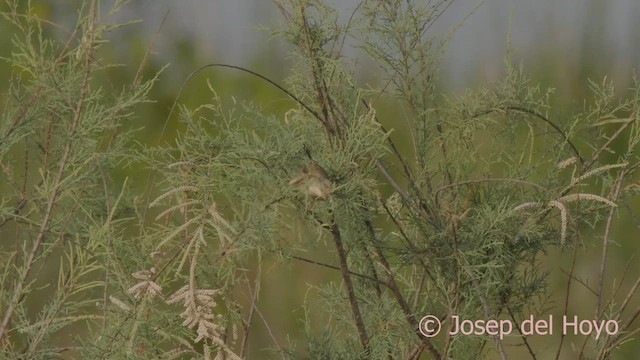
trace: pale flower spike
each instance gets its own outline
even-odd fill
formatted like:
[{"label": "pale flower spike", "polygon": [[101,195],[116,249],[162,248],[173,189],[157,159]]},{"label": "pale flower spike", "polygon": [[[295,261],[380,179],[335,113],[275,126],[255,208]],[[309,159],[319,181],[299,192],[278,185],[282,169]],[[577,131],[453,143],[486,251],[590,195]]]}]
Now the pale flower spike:
[{"label": "pale flower spike", "polygon": [[[617,204],[608,199],[594,194],[582,193],[576,193],[574,194],[570,194],[554,200],[549,201],[547,205],[555,207],[560,210],[561,216],[561,244],[564,244],[567,236],[568,216],[568,212],[565,203],[581,200],[591,200],[603,203],[615,208],[617,208]],[[518,205],[512,210],[517,211],[532,208],[538,208],[542,206],[542,202],[529,202]]]}]

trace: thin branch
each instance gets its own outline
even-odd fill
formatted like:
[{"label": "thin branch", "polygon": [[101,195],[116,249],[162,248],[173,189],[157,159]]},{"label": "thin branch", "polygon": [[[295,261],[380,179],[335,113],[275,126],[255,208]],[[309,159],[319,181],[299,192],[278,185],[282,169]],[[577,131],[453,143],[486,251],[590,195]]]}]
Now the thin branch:
[{"label": "thin branch", "polygon": [[640,327],[628,333],[624,333],[620,332],[613,342],[609,346],[605,348],[603,347],[600,354],[599,353],[598,359],[607,359],[611,351],[619,346],[625,342],[635,339],[636,334],[640,333]]},{"label": "thin branch", "polygon": [[640,315],[640,305],[632,313],[628,320],[623,324],[619,328],[617,335],[611,341],[609,346],[604,345],[601,349],[598,359],[606,359],[610,351],[618,346],[622,343],[629,340],[633,339],[636,334],[640,332],[640,327],[628,333],[626,333],[627,330],[631,325]]},{"label": "thin branch", "polygon": [[[516,329],[520,335],[520,336],[532,359],[537,359],[537,358],[532,348],[527,339],[527,336],[522,335],[522,331],[520,326],[515,326]],[[511,318],[514,322],[515,323],[521,323],[516,320],[515,314],[514,314],[509,306],[506,306],[508,312]]]},{"label": "thin branch", "polygon": [[[335,270],[341,270],[341,267],[336,266],[324,263],[306,258],[294,255],[284,255],[287,257],[297,260],[316,265],[324,267]],[[370,276],[349,270],[349,274],[364,279],[371,281],[378,284],[385,285],[386,287],[386,283],[380,280]]]},{"label": "thin branch", "polygon": [[598,295],[597,294],[596,290],[592,288],[584,281],[572,274],[561,268],[558,269],[564,274],[571,278],[580,284],[584,286],[585,290],[586,289],[594,295]]},{"label": "thin branch", "polygon": [[634,112],[624,124],[609,138],[607,142],[600,147],[594,154],[589,162],[585,166],[585,171],[589,169],[597,160],[604,150],[608,148],[611,144],[616,139],[620,136],[623,131],[636,120],[636,113]]},{"label": "thin branch", "polygon": [[435,191],[435,201],[437,204],[440,192],[450,189],[466,185],[481,183],[494,182],[507,182],[526,185],[534,187],[544,192],[548,192],[548,190],[542,186],[528,181],[516,179],[502,178],[486,178],[482,179],[475,179],[454,183],[443,186],[439,188]]},{"label": "thin branch", "polygon": [[[605,270],[608,251],[609,240],[613,219],[616,209],[617,208],[611,207],[608,215],[603,238],[602,252],[601,256],[600,269],[598,277],[597,298],[595,310],[595,318],[599,317],[602,299],[603,291]],[[611,201],[616,202],[619,196],[624,177],[627,175],[626,170],[622,169],[616,181],[614,193]]]},{"label": "thin branch", "polygon": [[281,355],[282,359],[283,360],[287,360],[287,357],[285,356],[285,352],[282,348],[278,343],[276,338],[273,332],[266,319],[260,310],[256,306],[255,311],[259,316],[262,320],[264,325],[267,330],[267,332],[269,335],[274,344],[278,349]]},{"label": "thin branch", "polygon": [[[620,289],[621,289],[628,270],[631,263],[630,260],[625,267],[621,277],[618,285],[604,307],[605,308],[609,307],[614,301]],[[627,302],[630,298],[636,291],[637,287],[640,283],[640,277],[636,283],[629,292],[628,296],[620,307],[615,317],[615,321],[619,322],[620,317],[625,307],[626,309]],[[603,345],[600,350],[601,355],[609,342],[610,342],[611,336],[606,331],[601,339]],[[583,343],[581,350],[581,354],[584,353],[584,349],[585,349],[590,338],[586,337]],[[605,311],[602,311],[600,315],[596,320],[601,321],[605,315]]]},{"label": "thin branch", "polygon": [[249,334],[252,326],[254,315],[257,309],[257,301],[258,295],[260,291],[262,268],[262,262],[258,260],[258,267],[253,291],[250,290],[251,297],[250,304],[251,304],[249,314],[247,318],[243,339],[239,356],[244,359],[248,348],[249,338]]},{"label": "thin branch", "polygon": [[571,141],[561,128],[549,119],[534,109],[530,109],[515,105],[509,105],[501,108],[490,109],[473,115],[471,116],[475,118],[481,117],[500,110],[512,110],[528,114],[533,116],[543,121],[551,126],[557,133],[561,135],[563,139],[572,149],[577,159],[578,159],[582,165],[585,162],[577,148]]},{"label": "thin branch", "polygon": [[[379,159],[376,164],[379,170],[385,177],[396,191],[403,199],[403,203],[419,212],[422,209],[429,212],[429,208],[421,207],[410,199],[409,195],[405,192],[395,180],[389,173],[385,167]],[[425,217],[425,221],[426,220],[433,226],[438,229],[441,227],[437,223],[435,218],[431,217]]]},{"label": "thin branch", "polygon": [[164,24],[169,14],[169,10],[167,10],[164,15],[160,23],[154,33],[152,40],[146,48],[144,55],[141,61],[135,76],[133,83],[134,87],[138,86],[141,81],[143,72],[148,62],[149,57],[154,46],[160,33],[160,31]]},{"label": "thin branch", "polygon": [[629,303],[631,299],[636,293],[640,285],[640,277],[639,277],[629,291],[626,297],[620,306],[618,318],[621,313],[625,310]]},{"label": "thin branch", "polygon": [[392,293],[404,314],[407,321],[411,326],[416,334],[429,352],[430,352],[434,359],[439,360],[443,358],[429,338],[423,336],[419,328],[419,323],[415,316],[414,312],[410,309],[408,304],[401,292],[396,282],[392,271],[389,264],[380,247],[376,246],[375,247],[376,254],[380,263],[388,276],[388,287]]},{"label": "thin branch", "polygon": [[[570,269],[566,287],[563,308],[563,312],[567,313],[569,306],[569,301],[571,290],[572,280],[574,279],[574,275],[576,266],[577,258],[577,252],[578,246],[574,246],[573,249],[571,269]],[[556,353],[555,360],[559,359],[566,335],[564,332],[560,332],[560,342],[557,349]]]},{"label": "thin branch", "polygon": [[[30,98],[22,107],[20,111],[14,118],[11,126],[0,140],[0,145],[18,128],[20,124],[24,119],[28,111],[36,102],[39,98],[41,93],[44,89],[44,85],[40,84],[36,89],[33,94]],[[47,75],[51,75],[55,69],[59,66],[66,55],[71,45],[72,40],[76,38],[76,34],[78,30],[77,26],[69,37],[65,45],[56,59],[53,65],[49,71]]]},{"label": "thin branch", "polygon": [[[14,118],[12,126],[8,129],[6,134],[0,139],[0,145],[17,129],[29,110],[36,102],[39,98],[40,94],[44,88],[44,85],[40,84],[36,89],[31,97],[22,108],[15,118]],[[71,45],[72,40],[75,39],[78,28],[76,27],[69,37],[50,70],[48,71],[47,75],[51,75],[55,69],[59,66],[66,55]],[[23,198],[18,203],[13,211],[13,215],[19,215],[28,202],[28,198]],[[6,217],[0,224],[0,227],[4,225],[10,218]],[[42,184],[42,180],[39,183],[40,186]]]},{"label": "thin branch", "polygon": [[39,231],[38,235],[34,242],[28,258],[24,265],[22,272],[13,291],[13,296],[9,303],[0,326],[0,342],[3,341],[8,333],[8,328],[14,313],[19,302],[23,295],[24,287],[48,230],[49,224],[53,216],[53,211],[62,188],[62,184],[71,154],[72,147],[74,139],[81,121],[84,102],[88,92],[88,88],[91,70],[91,53],[93,49],[93,44],[95,33],[95,28],[96,14],[95,3],[92,2],[90,13],[91,13],[91,18],[88,31],[89,36],[85,45],[87,50],[85,65],[85,69],[78,101],[74,110],[74,115],[69,134],[69,140],[66,145],[63,154],[47,205]]},{"label": "thin branch", "polygon": [[[478,279],[474,276],[472,280],[473,284],[476,288],[482,306],[484,311],[485,319],[489,319],[493,318],[493,315],[485,297],[480,290],[480,285]],[[503,360],[507,360],[508,358],[501,340],[497,335],[491,335],[497,348],[501,359]]]},{"label": "thin branch", "polygon": [[347,292],[352,311],[358,332],[361,344],[367,355],[368,356],[370,352],[367,334],[356,296],[354,287],[351,278],[347,262],[347,258],[342,239],[340,229],[334,221],[331,227],[331,233],[333,237],[340,262],[340,268]]},{"label": "thin branch", "polygon": [[312,48],[311,32],[306,14],[306,5],[300,5],[300,18],[299,20],[302,25],[302,28],[305,41],[303,42],[304,46],[303,50],[310,61],[312,76],[317,98],[316,100],[320,106],[322,114],[319,118],[323,125],[330,141],[336,134],[336,131],[339,131],[339,127],[337,123],[331,124],[329,113],[333,111],[329,99],[328,90],[324,81],[324,77],[322,73],[323,68],[321,63],[319,60],[320,55],[316,53],[319,49]]}]

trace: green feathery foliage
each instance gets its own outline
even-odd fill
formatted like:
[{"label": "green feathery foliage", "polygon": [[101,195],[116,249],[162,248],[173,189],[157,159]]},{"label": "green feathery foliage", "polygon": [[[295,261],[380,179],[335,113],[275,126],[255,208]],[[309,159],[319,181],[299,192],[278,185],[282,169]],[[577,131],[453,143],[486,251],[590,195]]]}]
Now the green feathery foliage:
[{"label": "green feathery foliage", "polygon": [[[91,359],[235,359],[271,357],[285,359],[398,359],[547,358],[565,356],[607,359],[637,331],[629,307],[638,283],[625,294],[607,291],[608,248],[621,211],[637,192],[640,92],[638,81],[627,100],[618,100],[611,82],[592,83],[593,98],[571,117],[552,108],[553,90],[539,88],[507,57],[505,79],[491,88],[469,91],[461,96],[446,96],[439,91],[437,64],[448,39],[431,36],[429,31],[449,2],[362,1],[344,24],[336,10],[319,0],[277,0],[284,25],[275,35],[291,44],[292,71],[282,86],[255,72],[293,100],[293,107],[283,115],[265,112],[259,102],[223,101],[222,89],[209,82],[210,101],[196,108],[177,107],[182,127],[174,142],[140,147],[124,125],[137,105],[145,101],[155,78],[118,88],[94,82],[94,75],[106,69],[99,56],[105,34],[116,26],[104,24],[94,1],[81,10],[78,25],[62,43],[45,34],[42,21],[12,1],[3,19],[14,28],[11,56],[4,60],[13,72],[0,123],[0,216],[2,283],[0,294],[0,351],[4,358],[37,359],[70,356]],[[516,326],[529,317],[577,313],[568,306],[582,289],[591,290],[589,319],[617,321],[618,333],[569,338],[582,345],[571,347],[559,331],[540,342],[515,330],[506,337],[488,334],[452,335],[453,318],[509,321]],[[362,86],[353,78],[354,67],[343,55],[346,46],[364,51],[379,68],[381,87]],[[134,162],[148,165],[147,194],[136,194],[109,174]],[[584,280],[575,265],[582,257],[577,250],[588,239],[601,241],[599,268]],[[263,301],[293,303],[302,309],[290,328],[275,328],[269,321],[286,315],[264,312]],[[560,271],[548,258],[559,250],[565,277],[564,304],[550,290],[549,272]],[[302,263],[312,267],[313,273],[301,271],[294,283],[277,285],[267,268],[296,268]],[[420,318],[431,314],[441,321],[443,332],[430,338]],[[58,271],[58,283],[48,285],[38,274]],[[266,351],[258,339],[262,331],[273,341]],[[393,110],[378,111],[387,99]],[[211,64],[217,70],[234,66]]]}]

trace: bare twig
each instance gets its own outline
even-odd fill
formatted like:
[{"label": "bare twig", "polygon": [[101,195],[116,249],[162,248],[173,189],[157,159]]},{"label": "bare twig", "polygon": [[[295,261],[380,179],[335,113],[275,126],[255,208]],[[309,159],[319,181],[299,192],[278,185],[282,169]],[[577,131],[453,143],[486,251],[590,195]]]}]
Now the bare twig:
[{"label": "bare twig", "polygon": [[359,338],[362,346],[366,353],[369,354],[369,350],[368,337],[361,313],[358,301],[355,292],[347,262],[347,256],[345,251],[341,234],[339,227],[334,221],[331,227],[331,231],[338,254],[342,276],[344,281],[352,312],[358,331]]},{"label": "bare twig", "polygon": [[249,314],[246,321],[245,330],[243,335],[243,339],[239,356],[244,359],[248,348],[249,338],[249,334],[252,326],[253,320],[254,315],[257,309],[257,301],[260,290],[262,271],[262,263],[258,261],[258,268],[256,274],[254,287],[253,291],[250,290],[251,297],[250,300],[250,307]]},{"label": "bare twig", "polygon": [[533,116],[537,118],[550,125],[557,133],[561,135],[563,139],[572,149],[576,157],[580,162],[581,164],[584,163],[584,160],[577,148],[569,138],[560,127],[553,122],[548,118],[536,110],[514,105],[509,105],[502,108],[490,109],[473,115],[472,117],[481,117],[500,110],[511,110],[520,112],[528,114]]},{"label": "bare twig", "polygon": [[271,327],[262,313],[258,307],[257,308],[256,306],[255,311],[259,316],[262,320],[264,325],[267,330],[267,332],[269,335],[274,344],[278,349],[281,355],[282,360],[287,360],[287,356],[285,356],[285,352],[282,347],[278,344],[278,342],[271,328]]},{"label": "bare twig", "polygon": [[[607,219],[604,232],[601,258],[599,276],[598,275],[597,299],[595,309],[595,314],[596,318],[599,317],[601,309],[602,295],[604,283],[604,277],[608,250],[609,238],[613,220],[616,209],[617,208],[611,207]],[[611,199],[613,202],[617,202],[623,181],[627,173],[625,169],[622,169],[619,174],[615,184],[615,189]]]},{"label": "bare twig", "polygon": [[523,180],[518,179],[498,178],[485,178],[483,179],[475,179],[464,181],[459,182],[446,185],[439,188],[435,191],[435,202],[438,203],[439,193],[445,190],[453,189],[461,186],[480,183],[501,182],[512,183],[526,185],[533,187],[544,192],[548,192],[547,189],[535,183]]},{"label": "bare twig", "polygon": [[[577,260],[577,251],[578,247],[574,245],[572,256],[572,263],[567,282],[566,287],[563,306],[563,312],[566,313],[569,307],[569,303],[572,281],[574,278],[575,269]],[[556,353],[555,360],[558,360],[560,357],[562,349],[566,335],[564,332],[560,332],[560,341]]]},{"label": "bare twig", "polygon": [[[434,359],[443,359],[440,353],[429,339],[429,338],[423,336],[419,328],[419,323],[415,316],[414,312],[410,309],[408,304],[401,292],[395,280],[395,278],[388,262],[382,250],[379,246],[374,246],[374,250],[381,265],[387,274],[388,278],[388,287],[399,305],[407,321],[411,326],[416,334],[420,339],[426,349],[430,352]],[[372,230],[372,224],[367,221],[366,225]]]},{"label": "bare twig", "polygon": [[[522,330],[520,326],[515,326],[516,329],[520,335],[520,336],[532,359],[536,360],[538,358],[537,357],[526,336],[522,334]],[[514,314],[509,306],[506,306],[508,312],[511,318],[514,322],[515,323],[521,323],[516,319],[515,314]]]},{"label": "bare twig", "polygon": [[585,171],[589,169],[598,159],[601,154],[605,150],[621,135],[624,130],[636,120],[636,113],[633,113],[626,122],[624,122],[622,126],[620,126],[616,132],[609,138],[607,142],[600,147],[593,155],[589,162],[585,166]]}]

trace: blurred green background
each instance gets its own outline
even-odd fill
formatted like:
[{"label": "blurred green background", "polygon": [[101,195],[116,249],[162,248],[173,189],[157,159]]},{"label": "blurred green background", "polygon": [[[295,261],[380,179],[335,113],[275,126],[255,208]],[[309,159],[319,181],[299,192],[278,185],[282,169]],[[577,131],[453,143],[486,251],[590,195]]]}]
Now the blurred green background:
[{"label": "blurred green background", "polygon": [[[605,75],[614,81],[621,97],[625,96],[634,71],[640,63],[640,0],[489,0],[476,10],[479,1],[453,1],[431,32],[444,37],[455,31],[441,63],[440,88],[446,93],[454,94],[495,83],[504,75],[504,59],[509,38],[514,61],[523,64],[526,72],[536,83],[556,89],[558,108],[553,110],[561,123],[561,116],[582,105],[583,99],[588,96],[588,78],[600,82]],[[105,21],[114,22],[142,21],[129,24],[108,35],[111,45],[103,47],[102,56],[104,63],[123,64],[106,71],[104,80],[115,86],[132,81],[150,43],[154,41],[153,54],[145,71],[147,78],[170,63],[150,95],[156,101],[139,108],[130,128],[142,128],[139,139],[149,144],[170,140],[181,125],[173,118],[160,140],[167,115],[183,82],[192,71],[207,63],[227,63],[252,69],[280,83],[288,74],[287,46],[262,27],[279,28],[281,20],[273,2],[261,0],[139,0],[125,5],[121,11],[110,17],[104,12]],[[265,272],[260,305],[278,340],[286,342],[287,330],[303,326],[298,319],[303,318],[302,299],[308,286],[336,278],[336,273],[308,264],[298,263],[288,267],[269,267]],[[265,82],[243,73],[227,69],[207,69],[187,84],[178,101],[182,104],[193,107],[210,101],[211,95],[205,86],[208,79],[225,102],[232,97],[261,103],[266,111],[282,115],[294,105],[288,98]],[[634,281],[640,269],[633,257],[640,248],[638,225],[630,216],[621,211],[612,237],[618,244],[610,248],[609,289],[627,263],[631,262],[630,277],[625,282]],[[51,1],[31,2],[38,16],[73,30],[81,1]],[[583,277],[595,279],[599,266],[600,232],[585,241],[578,273]],[[563,292],[567,278],[557,267],[569,268],[570,253],[549,253],[548,268],[553,271],[551,291]],[[359,85],[377,84],[376,68],[356,49],[347,47],[346,55],[358,59],[355,74]],[[261,322],[256,322],[255,348],[270,347],[271,343]],[[631,359],[640,351],[640,343],[624,344],[616,359]],[[343,11],[342,19],[350,15],[358,1],[327,1]],[[591,303],[578,303],[584,290],[577,287],[573,298],[576,312],[594,308]],[[8,56],[10,36],[0,36],[0,56]],[[4,93],[10,69],[0,65],[0,87]],[[131,179],[136,187],[143,190],[145,175]],[[61,39],[65,39],[65,31],[52,26],[46,30],[58,33]],[[630,206],[637,212],[640,208],[636,202]],[[327,260],[318,255],[315,260]],[[555,299],[560,306],[561,297]]]}]

